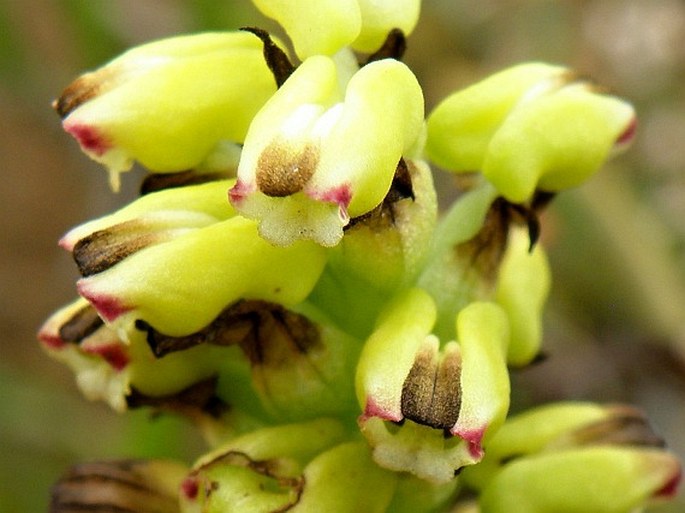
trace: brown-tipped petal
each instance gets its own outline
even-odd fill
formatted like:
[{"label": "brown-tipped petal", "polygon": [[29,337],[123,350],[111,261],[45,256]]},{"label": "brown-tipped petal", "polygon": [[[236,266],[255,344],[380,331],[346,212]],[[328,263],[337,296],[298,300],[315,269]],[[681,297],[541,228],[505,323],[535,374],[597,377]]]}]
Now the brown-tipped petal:
[{"label": "brown-tipped petal", "polygon": [[77,465],[61,478],[52,489],[49,513],[180,513],[177,490],[187,470],[185,466],[175,462],[159,460],[146,461],[142,460],[123,460],[121,461],[96,462]]}]

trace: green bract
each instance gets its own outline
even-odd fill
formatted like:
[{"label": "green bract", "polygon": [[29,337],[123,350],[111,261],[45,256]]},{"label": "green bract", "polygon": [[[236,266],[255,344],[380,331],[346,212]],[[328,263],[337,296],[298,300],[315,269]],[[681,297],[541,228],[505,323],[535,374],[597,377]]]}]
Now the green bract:
[{"label": "green bract", "polygon": [[[192,467],[166,462],[115,461],[79,466],[56,485],[51,504],[72,512],[107,508],[138,513],[318,512],[629,513],[654,498],[673,496],[680,477],[680,465],[634,408],[569,402],[536,408],[510,418],[510,367],[525,367],[541,354],[543,308],[550,286],[550,270],[540,238],[540,212],[558,191],[581,184],[634,135],[635,121],[631,105],[574,80],[567,68],[541,63],[519,64],[449,96],[424,120],[423,92],[413,72],[400,60],[421,8],[419,0],[254,0],[261,12],[282,24],[301,62],[294,62],[264,29],[183,36],[141,46],[75,81],[55,104],[65,126],[89,155],[109,167],[113,184],[135,159],[151,172],[141,186],[141,197],[113,213],[70,229],[59,244],[73,256],[82,277],[76,284],[81,298],[50,316],[38,336],[49,355],[71,367],[86,398],[105,401],[118,412],[140,407],[187,416],[205,436],[209,449]],[[458,186],[441,216],[430,161],[452,172],[475,172]]]}]

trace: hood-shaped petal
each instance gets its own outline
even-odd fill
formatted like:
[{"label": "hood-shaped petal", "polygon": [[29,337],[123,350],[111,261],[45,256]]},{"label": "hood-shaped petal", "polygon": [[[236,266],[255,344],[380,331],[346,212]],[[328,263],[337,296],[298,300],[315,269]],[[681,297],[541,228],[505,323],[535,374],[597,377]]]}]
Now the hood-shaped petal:
[{"label": "hood-shaped petal", "polygon": [[257,8],[265,15],[278,21],[285,29],[292,41],[297,55],[303,60],[311,56],[319,54],[331,56],[356,39],[361,27],[361,14],[359,5],[357,0],[252,0]]},{"label": "hood-shaped petal", "polygon": [[526,63],[504,70],[462,90],[453,93],[439,103],[429,115],[427,123],[427,133],[426,152],[430,159],[442,167],[454,171],[477,171],[481,169],[490,140],[513,108],[520,102],[524,102],[539,94],[559,86],[566,78],[568,72],[565,68],[541,63]]},{"label": "hood-shaped petal", "polygon": [[531,198],[535,190],[556,191],[577,186],[600,168],[615,146],[622,146],[626,137],[634,131],[635,112],[629,103],[614,97],[597,94],[586,84],[570,84],[551,94],[542,96],[515,109],[503,123],[490,142],[482,167],[483,175],[493,183],[505,198],[514,203],[521,203]]},{"label": "hood-shaped petal", "polygon": [[357,51],[370,53],[378,49],[382,44],[391,30],[398,29],[406,36],[410,35],[419,20],[421,0],[358,0],[361,16],[361,32],[351,45]]},{"label": "hood-shaped petal", "polygon": [[207,33],[161,40],[129,51],[98,70],[84,75],[67,88],[55,105],[63,120],[64,129],[74,137],[89,156],[108,167],[113,185],[117,187],[119,172],[128,170],[135,159],[154,172],[172,172],[193,168],[209,158],[216,147],[221,151],[222,141],[242,142],[253,116],[276,90],[274,78],[264,60],[261,40],[248,33]]},{"label": "hood-shaped petal", "polygon": [[81,279],[78,283],[79,293],[90,301],[106,321],[142,320],[155,329],[167,335],[178,336],[193,333],[205,327],[227,306],[240,299],[259,299],[289,305],[302,301],[311,291],[323,268],[327,256],[322,247],[309,242],[299,242],[287,248],[274,247],[258,236],[255,222],[238,216],[191,232],[164,243],[144,248],[103,272]]},{"label": "hood-shaped petal", "polygon": [[672,495],[681,474],[680,464],[674,456],[661,450],[652,449],[599,446],[556,452],[544,453],[514,461],[503,469],[484,489],[479,500],[482,513],[511,513],[514,504],[516,512],[525,513],[620,513],[628,513],[644,506],[650,499]]}]

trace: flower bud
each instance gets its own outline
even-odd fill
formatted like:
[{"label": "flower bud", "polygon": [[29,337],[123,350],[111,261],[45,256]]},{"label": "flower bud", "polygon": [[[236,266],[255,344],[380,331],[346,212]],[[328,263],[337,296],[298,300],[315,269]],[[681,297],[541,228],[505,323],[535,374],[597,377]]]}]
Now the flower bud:
[{"label": "flower bud", "polygon": [[561,511],[572,513],[628,513],[642,507],[647,501],[664,495],[671,496],[681,475],[680,464],[674,456],[661,450],[629,447],[596,446],[556,452],[542,453],[516,460],[504,467],[484,489],[479,500],[482,513],[509,513],[514,505],[518,513],[557,513]]},{"label": "flower bud", "polygon": [[161,191],[144,196],[113,214],[83,224],[69,231],[60,241],[60,245],[71,252],[82,276],[89,276],[106,270],[135,253],[147,247],[163,243],[226,219],[233,214],[233,209],[226,203],[224,194],[227,181],[217,181],[205,184]]},{"label": "flower bud", "polygon": [[265,15],[276,20],[283,26],[290,37],[298,57],[303,60],[316,54],[329,55],[334,54],[357,38],[361,28],[361,14],[358,0],[252,0],[256,7]]},{"label": "flower bud", "polygon": [[[482,444],[484,436],[495,431],[504,419],[509,406],[509,383],[505,360],[508,331],[505,315],[495,304],[474,303],[465,308],[457,318],[457,342],[448,342],[440,352],[438,339],[429,333],[435,318],[435,306],[427,294],[415,288],[399,297],[381,318],[377,328],[366,343],[359,360],[356,383],[358,398],[363,409],[359,422],[362,431],[373,448],[374,460],[383,467],[398,471],[408,471],[421,478],[440,483],[449,481],[460,467],[478,462],[483,457]],[[389,423],[402,423],[398,427]]]},{"label": "flower bud", "polygon": [[124,324],[133,320],[141,320],[158,331],[171,336],[179,336],[194,333],[208,325],[227,306],[243,298],[253,298],[289,305],[302,301],[311,291],[325,264],[325,251],[313,243],[301,242],[286,248],[274,247],[259,237],[254,223],[241,217],[233,218],[198,229],[165,243],[147,247],[129,256],[107,270],[81,279],[78,283],[79,293],[90,301],[106,321]]},{"label": "flower bud", "polygon": [[544,93],[549,89],[553,89],[566,80],[567,70],[561,67],[540,63],[527,63],[506,69],[462,90],[453,93],[439,103],[429,115],[427,125],[428,134],[426,152],[430,159],[445,169],[470,172],[481,170],[490,141],[506,118],[519,102],[525,103],[530,98]]},{"label": "flower bud", "polygon": [[680,466],[676,458],[662,449],[663,441],[653,431],[640,411],[624,406],[603,406],[590,403],[569,402],[542,406],[513,417],[504,424],[486,447],[487,455],[480,465],[466,469],[463,477],[470,485],[483,490],[480,503],[484,513],[506,511],[514,504],[521,504],[523,513],[539,513],[563,511],[576,512],[628,512],[640,506],[649,498],[673,494],[680,477]]},{"label": "flower bud", "polygon": [[445,511],[453,512],[449,507],[454,501],[456,496],[460,490],[460,483],[459,479],[453,479],[446,483],[433,483],[419,478],[410,474],[399,474],[393,500],[386,512],[391,513],[411,513]]},{"label": "flower bud", "polygon": [[177,462],[165,460],[122,460],[85,463],[74,467],[56,483],[51,492],[50,513],[68,513],[76,511],[124,511],[134,513],[178,513],[178,488],[187,470],[185,466]]},{"label": "flower bud", "polygon": [[305,469],[303,476],[306,484],[299,503],[292,511],[298,512],[331,511],[343,513],[353,513],[364,511],[381,513],[387,511],[396,487],[397,476],[377,466],[372,459],[368,446],[362,442],[349,442],[338,446],[323,453],[310,462]]},{"label": "flower bud", "polygon": [[509,201],[516,203],[529,199],[536,189],[547,191],[557,191],[577,186],[596,172],[610,155],[613,148],[624,145],[626,137],[632,137],[635,127],[635,114],[631,105],[614,97],[600,95],[592,91],[590,86],[582,84],[569,84],[553,94],[543,96],[513,111],[493,137],[482,168],[483,173]]},{"label": "flower bud", "polygon": [[225,188],[234,182],[227,180],[220,180],[203,184],[163,190],[142,196],[114,213],[82,224],[72,229],[63,236],[59,243],[61,247],[71,252],[77,243],[84,238],[92,235],[97,232],[105,231],[115,226],[129,224],[150,218],[156,219],[162,222],[166,219],[171,226],[202,226],[227,219],[234,215],[234,209],[225,201]]},{"label": "flower bud", "polygon": [[308,59],[298,68],[258,114],[250,127],[238,170],[238,181],[229,194],[231,202],[241,215],[260,220],[260,235],[276,245],[287,245],[298,239],[311,239],[325,246],[335,246],[342,237],[342,229],[352,217],[363,215],[379,205],[388,192],[400,158],[416,141],[421,131],[423,102],[421,90],[414,76],[405,65],[391,59],[376,61],[361,68],[347,83],[344,98],[340,90],[336,65],[329,57],[317,56]]},{"label": "flower bud", "polygon": [[130,50],[98,70],[83,75],[68,87],[54,105],[63,120],[64,129],[76,138],[85,152],[93,159],[108,166],[113,187],[118,187],[119,173],[128,170],[135,159],[154,172],[173,172],[195,167],[210,157],[215,148],[221,149],[222,141],[242,142],[254,115],[276,89],[274,79],[263,58],[261,42],[250,33],[207,33],[171,38],[147,44]]},{"label": "flower bud", "polygon": [[[221,412],[222,402],[218,395],[215,377],[220,371],[229,382],[240,375],[226,363],[232,359],[237,360],[239,356],[222,347],[205,345],[160,358],[153,354],[142,333],[136,330],[130,330],[124,333],[126,340],[122,340],[121,334],[103,323],[93,308],[82,298],[59,310],[48,319],[39,332],[38,337],[50,355],[70,367],[76,376],[77,385],[89,400],[104,400],[114,409],[121,412],[129,407],[150,406],[173,409],[178,412],[195,416],[201,412],[216,418]],[[255,395],[243,392],[243,400],[231,393],[228,397],[232,406],[245,406],[256,399]]]},{"label": "flower bud", "polygon": [[313,485],[302,474],[305,467],[316,455],[341,442],[345,434],[344,430],[338,422],[326,418],[305,423],[285,425],[260,429],[238,437],[224,444],[201,458],[181,485],[181,511],[188,513],[199,511],[213,513],[275,511],[296,505],[301,499],[304,490]]},{"label": "flower bud", "polygon": [[530,199],[536,189],[552,192],[578,185],[596,171],[609,156],[613,147],[622,147],[633,136],[635,128],[635,113],[629,104],[614,97],[597,94],[588,84],[571,81],[568,71],[563,68],[536,63],[529,63],[510,68],[447,98],[431,114],[428,121],[427,153],[439,165],[455,171],[481,171],[506,199],[514,203],[521,203]]}]

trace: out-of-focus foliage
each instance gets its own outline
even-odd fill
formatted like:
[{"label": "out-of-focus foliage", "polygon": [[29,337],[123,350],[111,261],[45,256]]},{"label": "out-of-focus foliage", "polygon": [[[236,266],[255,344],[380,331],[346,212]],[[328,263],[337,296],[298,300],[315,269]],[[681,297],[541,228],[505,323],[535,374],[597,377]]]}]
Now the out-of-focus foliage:
[{"label": "out-of-focus foliage", "polygon": [[[633,402],[645,410],[678,455],[685,457],[685,260],[685,4],[679,0],[573,0],[558,2],[539,0],[425,0],[421,22],[409,41],[407,60],[422,82],[429,110],[444,94],[515,62],[540,59],[566,64],[616,91],[636,104],[640,122],[637,144],[585,186],[560,198],[545,216],[543,241],[550,251],[555,281],[545,334],[548,361],[516,374],[514,390],[526,389],[527,395],[514,397],[514,410],[545,400],[567,398]],[[200,442],[180,420],[163,417],[150,422],[144,411],[122,419],[100,405],[86,403],[77,392],[68,371],[42,355],[34,333],[46,315],[72,296],[73,263],[55,245],[64,227],[109,211],[133,195],[137,177],[126,176],[121,197],[110,196],[100,175],[61,129],[50,104],[72,77],[111,58],[132,45],[171,34],[210,29],[233,29],[262,18],[261,26],[271,30],[275,25],[258,15],[249,2],[241,0],[183,2],[179,0],[40,0],[0,3],[0,156],[3,181],[0,190],[0,407],[0,511],[46,511],[49,486],[67,466],[79,461],[110,456],[175,456],[188,460],[198,453]],[[680,512],[685,504],[683,499],[653,511]]]}]

